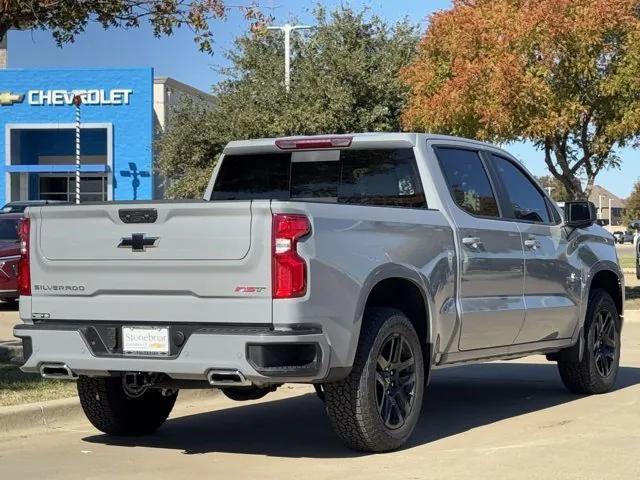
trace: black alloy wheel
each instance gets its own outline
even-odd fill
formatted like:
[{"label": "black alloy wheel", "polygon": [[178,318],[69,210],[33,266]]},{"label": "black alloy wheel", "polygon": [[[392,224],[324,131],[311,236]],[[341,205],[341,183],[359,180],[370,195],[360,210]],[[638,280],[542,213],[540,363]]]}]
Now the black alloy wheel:
[{"label": "black alloy wheel", "polygon": [[410,415],[414,403],[416,379],[415,370],[415,357],[411,346],[402,334],[394,333],[386,339],[378,355],[376,369],[376,396],[378,411],[382,420],[387,428],[396,429],[404,425],[406,418]]}]

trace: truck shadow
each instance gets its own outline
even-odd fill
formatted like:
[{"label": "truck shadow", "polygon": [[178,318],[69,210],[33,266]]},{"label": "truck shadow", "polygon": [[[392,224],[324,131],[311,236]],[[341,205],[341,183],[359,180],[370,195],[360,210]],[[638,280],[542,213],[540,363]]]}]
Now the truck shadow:
[{"label": "truck shadow", "polygon": [[[185,454],[201,454],[217,452],[296,458],[345,458],[363,455],[345,448],[333,434],[321,402],[313,393],[268,402],[245,404],[211,412],[170,419],[155,435],[131,438],[97,435],[84,438],[87,442],[126,447],[139,447],[181,450]],[[542,410],[585,398],[567,392],[560,381],[555,364],[490,363],[486,364],[452,368],[436,372],[427,393],[420,421],[407,448],[432,442],[506,419]],[[618,390],[640,384],[640,368],[621,367],[616,386]]]},{"label": "truck shadow", "polygon": [[9,300],[2,300],[4,301],[0,301],[0,312],[9,311],[18,311],[19,309],[19,305],[17,301]]}]

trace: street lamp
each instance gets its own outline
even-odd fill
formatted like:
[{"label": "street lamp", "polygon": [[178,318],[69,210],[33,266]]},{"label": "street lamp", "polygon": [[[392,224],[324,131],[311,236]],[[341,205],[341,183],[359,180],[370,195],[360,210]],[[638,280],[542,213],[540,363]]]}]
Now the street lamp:
[{"label": "street lamp", "polygon": [[555,190],[555,187],[550,186],[546,186],[545,189],[550,197],[552,198],[552,191]]},{"label": "street lamp", "polygon": [[284,32],[285,52],[285,89],[288,94],[290,90],[290,44],[291,32],[295,30],[310,29],[314,27],[306,25],[291,25],[287,23],[283,26],[271,26],[267,27],[267,30],[278,30]]}]

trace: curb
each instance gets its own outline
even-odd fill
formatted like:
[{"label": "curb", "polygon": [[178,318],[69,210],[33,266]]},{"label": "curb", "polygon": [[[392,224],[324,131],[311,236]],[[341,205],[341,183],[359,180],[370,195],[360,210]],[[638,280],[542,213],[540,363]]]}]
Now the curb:
[{"label": "curb", "polygon": [[[0,434],[15,433],[38,429],[45,429],[58,428],[75,420],[79,421],[85,418],[78,397],[4,407],[0,407]],[[176,407],[186,403],[214,398],[221,392],[217,389],[185,390],[180,392]]]}]

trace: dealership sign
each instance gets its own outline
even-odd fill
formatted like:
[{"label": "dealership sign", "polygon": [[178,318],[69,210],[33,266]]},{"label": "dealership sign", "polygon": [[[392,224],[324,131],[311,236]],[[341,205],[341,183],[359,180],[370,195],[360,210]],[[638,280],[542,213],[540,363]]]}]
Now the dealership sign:
[{"label": "dealership sign", "polygon": [[28,103],[31,105],[42,106],[47,105],[56,106],[73,105],[73,99],[77,94],[81,97],[83,105],[128,105],[133,91],[132,89],[113,89],[109,90],[101,89],[89,89],[87,90],[29,90],[27,94]]}]

